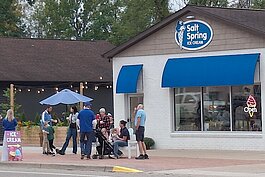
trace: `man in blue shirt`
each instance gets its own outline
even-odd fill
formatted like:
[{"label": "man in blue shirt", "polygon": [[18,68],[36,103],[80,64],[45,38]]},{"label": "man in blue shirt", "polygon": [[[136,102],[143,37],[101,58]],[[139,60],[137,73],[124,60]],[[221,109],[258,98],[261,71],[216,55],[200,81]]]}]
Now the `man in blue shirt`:
[{"label": "man in blue shirt", "polygon": [[[138,143],[140,154],[141,155],[135,158],[136,159],[149,159],[149,158],[146,152],[146,146],[144,142],[144,134],[145,128],[146,114],[144,110],[143,109],[143,104],[139,104],[136,109],[135,121],[136,135],[136,140]],[[144,152],[144,156],[143,154]]]},{"label": "man in blue shirt", "polygon": [[[92,123],[95,118],[95,114],[94,113],[91,109],[91,103],[89,102],[85,102],[84,105],[84,109],[81,111],[79,113],[77,119],[80,121],[78,122],[80,129],[80,135],[81,153],[81,159],[84,159],[84,156],[87,155],[87,159],[90,159],[91,151],[92,147],[93,131],[93,123]],[[86,139],[87,141],[84,140]]]}]

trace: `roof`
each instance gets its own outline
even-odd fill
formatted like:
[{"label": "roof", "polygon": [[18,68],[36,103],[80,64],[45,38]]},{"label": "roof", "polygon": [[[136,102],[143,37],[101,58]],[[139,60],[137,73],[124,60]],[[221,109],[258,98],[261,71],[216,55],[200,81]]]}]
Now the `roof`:
[{"label": "roof", "polygon": [[0,38],[0,81],[29,81],[64,82],[79,82],[83,81],[90,82],[112,82],[112,63],[107,61],[101,55],[115,46],[105,41],[81,41],[59,40],[31,39],[5,38]]},{"label": "roof", "polygon": [[105,53],[103,56],[107,58],[112,58],[116,55],[142,40],[161,29],[173,22],[177,19],[190,12],[193,12],[202,15],[206,16],[209,18],[220,20],[236,27],[243,28],[254,34],[261,35],[263,38],[265,35],[265,10],[242,9],[230,8],[209,7],[195,6],[191,5],[187,5],[186,7],[169,16],[160,22],[152,26],[119,46],[116,47]]}]

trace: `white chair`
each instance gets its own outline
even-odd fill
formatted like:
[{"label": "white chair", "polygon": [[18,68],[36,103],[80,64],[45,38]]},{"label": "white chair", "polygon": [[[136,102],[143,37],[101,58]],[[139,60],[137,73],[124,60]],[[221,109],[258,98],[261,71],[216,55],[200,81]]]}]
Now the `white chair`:
[{"label": "white chair", "polygon": [[139,156],[139,152],[138,143],[137,143],[135,135],[133,134],[133,130],[134,129],[130,128],[129,127],[128,132],[129,130],[130,140],[128,140],[128,146],[122,147],[119,148],[122,150],[127,150],[128,152],[128,159],[131,159],[131,153],[133,149],[135,149],[135,153],[136,157]]}]

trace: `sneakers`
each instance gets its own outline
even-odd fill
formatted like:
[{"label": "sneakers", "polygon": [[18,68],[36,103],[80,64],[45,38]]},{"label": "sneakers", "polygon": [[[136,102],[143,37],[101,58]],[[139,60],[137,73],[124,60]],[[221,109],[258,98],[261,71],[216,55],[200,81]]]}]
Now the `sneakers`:
[{"label": "sneakers", "polygon": [[48,152],[47,155],[50,155],[55,156],[55,153],[52,152]]},{"label": "sneakers", "polygon": [[81,160],[83,160],[85,156],[86,155],[81,155]]},{"label": "sneakers", "polygon": [[92,158],[89,156],[87,156],[87,160],[90,160]]},{"label": "sneakers", "polygon": [[140,154],[139,156],[134,159],[140,160],[149,159],[149,157],[146,153],[145,155]]},{"label": "sneakers", "polygon": [[114,155],[109,155],[109,158],[114,159],[118,159],[118,157]]},{"label": "sneakers", "polygon": [[56,152],[61,155],[65,155],[65,153],[60,150],[56,151]]},{"label": "sneakers", "polygon": [[149,159],[149,157],[146,153],[144,156],[145,159]]},{"label": "sneakers", "polygon": [[140,155],[134,159],[140,160],[144,160],[145,159],[144,155],[140,154],[142,155]]}]

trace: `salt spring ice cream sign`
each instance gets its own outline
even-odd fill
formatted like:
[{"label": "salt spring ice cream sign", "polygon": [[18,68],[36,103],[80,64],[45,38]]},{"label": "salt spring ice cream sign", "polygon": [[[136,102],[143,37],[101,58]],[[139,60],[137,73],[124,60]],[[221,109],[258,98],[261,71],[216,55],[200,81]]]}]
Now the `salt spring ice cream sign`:
[{"label": "salt spring ice cream sign", "polygon": [[182,21],[178,21],[176,26],[175,37],[176,43],[179,45],[181,49],[192,50],[198,50],[203,48],[207,46],[211,41],[213,37],[213,31],[209,24],[203,21],[199,20],[191,20],[189,21],[184,22]]}]

